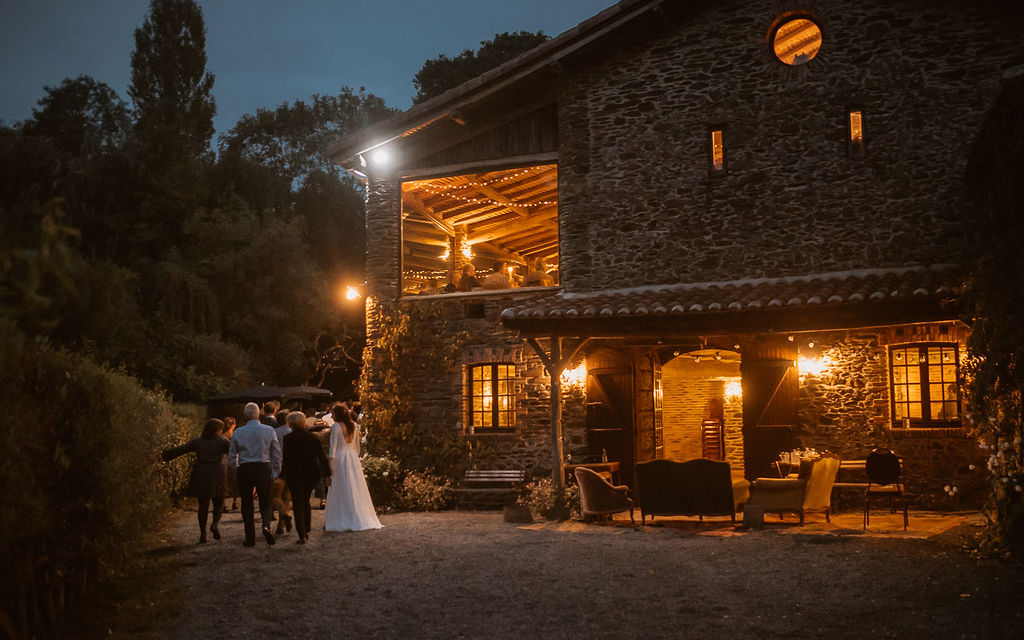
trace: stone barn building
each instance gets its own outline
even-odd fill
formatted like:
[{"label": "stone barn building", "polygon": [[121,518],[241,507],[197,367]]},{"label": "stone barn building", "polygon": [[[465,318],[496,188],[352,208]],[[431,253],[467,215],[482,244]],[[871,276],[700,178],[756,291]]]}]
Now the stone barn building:
[{"label": "stone barn building", "polygon": [[[652,459],[721,458],[748,479],[768,474],[779,453],[796,448],[830,450],[845,458],[863,458],[875,446],[891,448],[904,458],[905,478],[920,504],[953,506],[980,494],[982,456],[962,413],[960,368],[969,327],[959,320],[955,301],[966,274],[961,231],[971,211],[964,178],[973,143],[1002,84],[1022,72],[1024,20],[1015,4],[988,0],[718,0],[626,0],[488,73],[328,147],[332,159],[367,182],[365,389],[378,388],[389,374],[410,377],[416,428],[445,430],[491,451],[489,466],[559,474],[564,464],[606,458],[619,462],[622,480],[631,484],[633,464]],[[428,350],[413,364],[382,358],[380,345],[390,317],[406,311],[415,331],[455,350],[443,358]]]}]

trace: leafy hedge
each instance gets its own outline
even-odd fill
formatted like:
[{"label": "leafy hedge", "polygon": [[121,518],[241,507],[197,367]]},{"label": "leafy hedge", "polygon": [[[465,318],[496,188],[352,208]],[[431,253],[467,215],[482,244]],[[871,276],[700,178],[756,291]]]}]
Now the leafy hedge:
[{"label": "leafy hedge", "polygon": [[135,379],[75,355],[32,340],[19,333],[10,322],[0,320],[0,404],[8,408],[7,418],[0,422],[0,485],[4,497],[0,504],[0,567],[5,575],[0,576],[0,625],[10,637],[51,637],[61,635],[67,612],[126,556],[132,542],[166,512],[168,494],[180,485],[188,471],[188,460],[158,466],[159,451],[188,438],[196,428],[190,420],[174,415],[165,398],[142,387]]}]

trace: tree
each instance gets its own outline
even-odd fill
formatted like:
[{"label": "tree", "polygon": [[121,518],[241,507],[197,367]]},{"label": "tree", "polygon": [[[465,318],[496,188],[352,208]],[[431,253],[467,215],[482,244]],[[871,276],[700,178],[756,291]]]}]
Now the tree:
[{"label": "tree", "polygon": [[412,102],[418,104],[438,95],[510,60],[548,40],[542,30],[535,33],[519,31],[512,33],[505,32],[498,34],[491,40],[481,42],[480,48],[474,51],[467,49],[454,58],[442,54],[436,58],[427,60],[414,77],[414,84],[418,91]]},{"label": "tree", "polygon": [[361,89],[358,94],[348,87],[343,87],[337,96],[312,95],[308,102],[300,100],[290,104],[286,102],[273,111],[261,108],[256,113],[243,115],[229,132],[221,137],[218,145],[223,157],[237,156],[259,164],[288,180],[289,184],[301,183],[307,175],[316,170],[327,173],[336,171],[336,166],[320,152],[328,143],[340,137],[361,130],[397,111],[387,106],[382,99]]},{"label": "tree", "polygon": [[46,94],[38,103],[39,107],[33,109],[33,119],[25,124],[25,133],[50,138],[59,149],[74,157],[89,158],[121,148],[130,125],[130,120],[126,104],[111,87],[88,76],[83,75],[73,79],[65,78],[58,87],[45,87]]},{"label": "tree", "polygon": [[1024,304],[1024,264],[1020,257],[1020,249],[1024,244],[1024,75],[1008,80],[990,112],[975,149],[968,173],[978,214],[970,219],[965,233],[974,249],[975,261],[965,297],[968,303],[967,322],[972,325],[967,366],[969,418],[983,446],[990,454],[988,462],[992,489],[989,514],[996,545],[1024,552],[1024,369],[1024,326],[1021,315]]},{"label": "tree", "polygon": [[147,161],[165,165],[198,158],[206,154],[214,131],[213,120],[216,109],[212,91],[214,76],[206,71],[205,28],[201,10],[193,0],[152,0],[149,13],[142,26],[135,31],[135,48],[131,56],[131,77],[128,92],[134,104],[135,136]]}]

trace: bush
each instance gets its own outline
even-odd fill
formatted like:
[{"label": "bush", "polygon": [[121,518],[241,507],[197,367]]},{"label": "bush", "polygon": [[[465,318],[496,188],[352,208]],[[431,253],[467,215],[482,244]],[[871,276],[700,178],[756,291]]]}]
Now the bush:
[{"label": "bush", "polygon": [[402,486],[401,506],[405,509],[412,511],[431,511],[444,509],[451,506],[454,496],[454,488],[449,478],[429,473],[410,472],[404,479]]},{"label": "bush", "polygon": [[19,413],[0,423],[0,482],[5,496],[0,508],[0,599],[3,603],[0,621],[12,637],[61,636],[67,610],[79,602],[128,555],[131,544],[167,510],[167,492],[181,484],[188,464],[158,465],[160,449],[181,443],[195,431],[195,425],[173,414],[165,398],[142,387],[135,379],[80,357],[30,340],[5,322],[0,322],[0,401],[5,406],[19,408]]},{"label": "bush", "polygon": [[[550,477],[542,477],[530,482],[524,487],[523,492],[518,498],[517,503],[528,507],[536,514],[544,518],[551,518],[554,514],[556,503],[556,496],[554,482]],[[565,487],[565,499],[570,513],[579,513],[580,509],[579,500],[579,489],[576,484]]]},{"label": "bush", "polygon": [[371,498],[376,509],[380,512],[388,512],[396,507],[399,494],[399,489],[402,485],[402,472],[398,462],[388,457],[365,455],[361,461]]}]

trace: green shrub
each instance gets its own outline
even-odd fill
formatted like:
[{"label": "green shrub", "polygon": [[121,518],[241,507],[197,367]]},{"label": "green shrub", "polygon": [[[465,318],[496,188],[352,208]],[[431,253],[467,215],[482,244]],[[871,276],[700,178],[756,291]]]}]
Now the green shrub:
[{"label": "green shrub", "polygon": [[392,510],[396,506],[402,481],[402,473],[399,463],[391,458],[366,455],[362,459],[362,465],[373,504],[378,511],[385,512]]},{"label": "green shrub", "polygon": [[[549,477],[542,477],[527,483],[516,503],[529,507],[536,514],[544,518],[551,518],[554,514],[556,503],[556,493],[553,480]],[[576,484],[565,487],[565,499],[570,513],[579,513],[579,489]]]},{"label": "green shrub", "polygon": [[18,411],[0,423],[0,483],[5,495],[0,507],[0,598],[4,602],[0,617],[10,636],[61,636],[66,611],[97,585],[127,555],[132,542],[166,512],[168,492],[181,484],[189,463],[159,465],[160,449],[183,442],[196,430],[192,422],[174,415],[164,397],[143,388],[135,379],[77,356],[28,339],[6,322],[0,322],[0,402]]},{"label": "green shrub", "polygon": [[454,488],[449,478],[429,473],[409,472],[402,483],[401,507],[411,511],[432,511],[445,509],[451,506],[454,496]]}]

